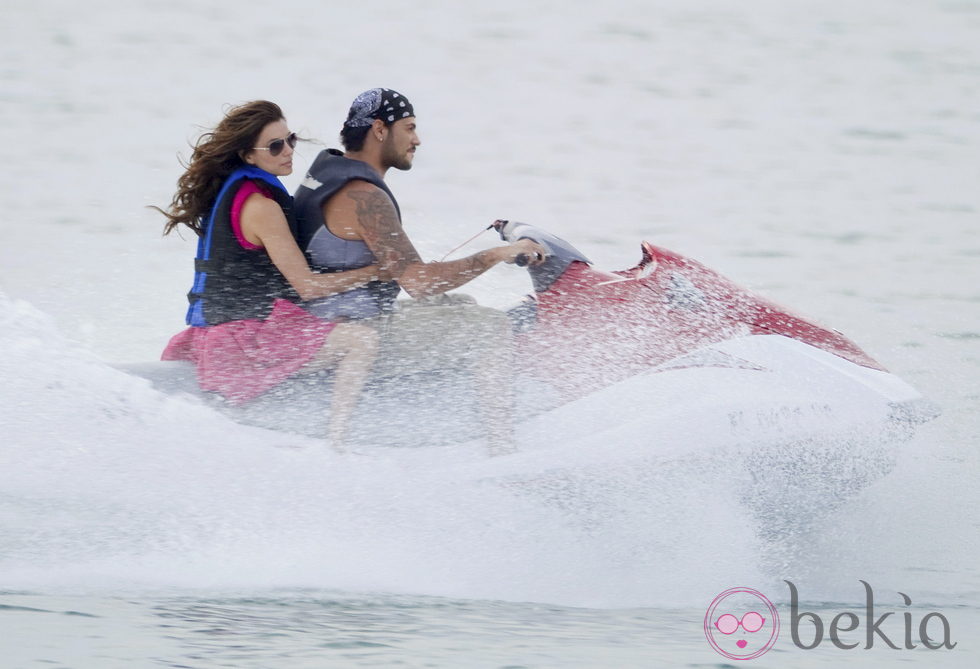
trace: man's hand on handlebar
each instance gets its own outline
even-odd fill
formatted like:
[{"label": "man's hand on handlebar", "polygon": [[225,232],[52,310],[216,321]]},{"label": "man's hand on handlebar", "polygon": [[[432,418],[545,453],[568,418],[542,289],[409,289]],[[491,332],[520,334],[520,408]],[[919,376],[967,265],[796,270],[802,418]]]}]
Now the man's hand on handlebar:
[{"label": "man's hand on handlebar", "polygon": [[533,266],[540,265],[546,260],[547,252],[544,247],[530,239],[522,239],[505,246],[495,249],[500,255],[500,261],[510,264],[516,264],[520,266],[528,265]]}]

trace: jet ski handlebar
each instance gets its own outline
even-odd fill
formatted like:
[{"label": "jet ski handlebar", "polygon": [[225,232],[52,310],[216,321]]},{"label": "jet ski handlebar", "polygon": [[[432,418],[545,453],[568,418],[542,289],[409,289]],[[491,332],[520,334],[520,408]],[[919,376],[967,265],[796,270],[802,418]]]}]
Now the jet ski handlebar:
[{"label": "jet ski handlebar", "polygon": [[536,292],[544,292],[556,278],[561,275],[571,263],[577,261],[592,264],[587,257],[567,242],[539,228],[521,222],[498,219],[489,226],[497,231],[502,240],[513,243],[522,239],[530,239],[546,249],[545,261],[537,265],[529,265],[530,257],[526,254],[520,254],[514,262],[519,266],[528,266]]}]

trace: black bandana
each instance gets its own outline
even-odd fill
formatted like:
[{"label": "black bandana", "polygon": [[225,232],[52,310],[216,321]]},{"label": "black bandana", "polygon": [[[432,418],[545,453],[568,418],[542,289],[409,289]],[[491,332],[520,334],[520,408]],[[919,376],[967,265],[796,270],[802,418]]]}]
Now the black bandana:
[{"label": "black bandana", "polygon": [[352,128],[369,126],[375,120],[380,119],[388,125],[400,119],[414,116],[414,110],[407,98],[392,89],[382,88],[375,88],[364,92],[357,96],[351,106],[345,125]]}]

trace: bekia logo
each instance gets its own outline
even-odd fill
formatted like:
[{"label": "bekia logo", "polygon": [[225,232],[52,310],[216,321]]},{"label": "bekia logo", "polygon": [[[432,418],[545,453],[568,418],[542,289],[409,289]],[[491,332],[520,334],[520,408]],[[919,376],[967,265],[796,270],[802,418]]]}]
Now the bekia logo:
[{"label": "bekia logo", "polygon": [[761,592],[748,588],[731,588],[718,595],[709,606],[704,621],[705,634],[712,647],[719,653],[731,659],[746,660],[759,657],[773,647],[779,635],[779,616],[775,607]]},{"label": "bekia logo", "polygon": [[[889,610],[879,615],[875,609],[874,593],[868,582],[862,581],[865,592],[865,604],[862,611],[865,625],[861,630],[862,616],[849,610],[832,615],[829,622],[813,611],[800,611],[798,590],[792,582],[785,581],[789,587],[791,640],[796,647],[805,650],[817,648],[826,639],[842,651],[858,648],[862,643],[843,639],[839,633],[857,632],[864,641],[863,649],[872,649],[876,641],[896,650],[917,648],[915,632],[920,645],[931,650],[955,648],[948,619],[940,612],[928,612],[915,625],[911,610],[892,620],[892,637],[888,636],[888,619],[896,613]],[[746,660],[757,658],[774,646],[779,635],[780,621],[778,612],[770,600],[757,590],[741,587],[727,590],[718,595],[709,606],[704,619],[704,629],[707,640],[715,651],[731,659]],[[911,597],[899,592],[906,607],[912,605]],[[900,638],[894,629],[900,619],[903,623]]]}]

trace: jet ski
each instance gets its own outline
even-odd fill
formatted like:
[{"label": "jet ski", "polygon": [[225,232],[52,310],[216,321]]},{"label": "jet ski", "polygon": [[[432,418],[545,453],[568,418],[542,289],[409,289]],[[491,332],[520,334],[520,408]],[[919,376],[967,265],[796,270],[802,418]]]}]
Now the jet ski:
[{"label": "jet ski", "polygon": [[[893,469],[900,445],[912,436],[916,426],[937,417],[941,410],[838,331],[823,326],[747,290],[692,259],[643,241],[640,262],[628,270],[609,272],[595,268],[583,254],[563,240],[525,223],[498,221],[493,226],[505,242],[531,238],[549,251],[544,264],[528,267],[535,292],[511,312],[517,327],[516,339],[523,373],[553,393],[557,407],[530,421],[524,434],[532,441],[571,444],[585,431],[607,424],[603,437],[616,450],[635,447],[626,475],[613,478],[621,490],[636,490],[637,476],[653,476],[668,458],[702,469],[706,481],[728,480],[768,533],[781,536],[800,531],[805,518],[819,518]],[[595,485],[595,464],[561,473],[562,500],[574,499],[567,489]],[[654,465],[644,452],[661,455]]]},{"label": "jet ski", "polygon": [[[517,356],[515,424],[519,449],[514,455],[487,459],[482,448],[478,398],[473,381],[458,369],[371,379],[352,422],[351,447],[357,452],[428,463],[443,476],[486,483],[554,510],[591,533],[614,526],[623,513],[682,514],[687,507],[721,503],[720,518],[728,512],[721,500],[732,500],[747,512],[765,549],[765,561],[779,571],[812,527],[893,469],[901,448],[921,424],[939,415],[939,409],[838,331],[817,324],[743,288],[692,259],[643,241],[639,264],[623,271],[601,271],[570,243],[532,225],[499,220],[491,226],[507,242],[530,238],[548,250],[543,263],[526,264],[534,291],[509,310]],[[126,371],[148,378],[160,390],[206,403],[242,423],[321,438],[326,432],[330,393],[329,372],[291,379],[243,408],[198,390],[193,365],[181,361],[128,364]]]},{"label": "jet ski", "polygon": [[[668,441],[681,450],[741,449],[762,458],[760,444],[816,445],[894,442],[908,437],[917,425],[938,415],[937,408],[838,331],[823,327],[741,287],[698,262],[643,241],[641,262],[628,270],[608,272],[595,267],[584,254],[564,240],[527,223],[500,220],[491,225],[505,242],[531,238],[548,251],[544,262],[527,266],[534,292],[510,310],[519,365],[517,419],[519,442],[531,444],[563,444],[602,430],[617,444],[650,443],[652,433],[662,449]],[[370,446],[428,446],[461,442],[481,436],[473,382],[457,369],[440,372],[372,380],[354,420],[352,442]],[[292,379],[242,408],[198,390],[193,366],[183,361],[128,364],[123,369],[148,379],[165,392],[196,397],[244,423],[322,437],[329,409],[329,372]],[[890,446],[879,469],[888,470],[892,458]]]},{"label": "jet ski", "polygon": [[[728,396],[728,409],[723,413],[733,431],[753,427],[778,429],[793,417],[847,415],[845,408],[874,403],[887,422],[919,424],[936,416],[936,407],[838,331],[824,327],[739,286],[697,262],[644,241],[641,245],[642,258],[634,268],[609,273],[595,268],[583,254],[563,240],[525,223],[498,221],[493,224],[503,240],[533,239],[550,251],[543,264],[528,267],[535,293],[510,312],[518,327],[517,341],[523,368],[554,387],[567,402],[638,375],[662,374],[676,379],[713,374],[713,382],[698,393],[702,398]],[[725,378],[714,370],[738,370],[740,392],[718,392]],[[750,392],[750,386],[769,387],[769,392]],[[773,403],[759,402],[768,397]]]}]

